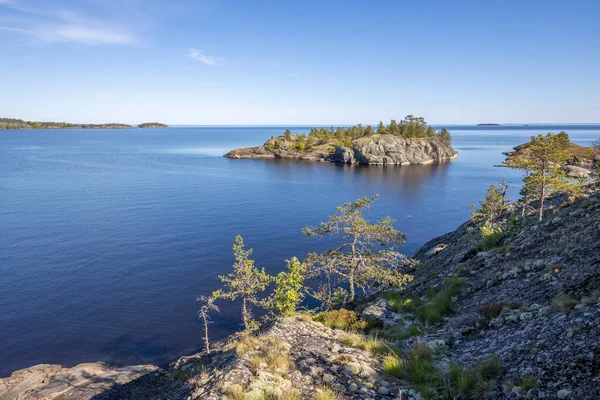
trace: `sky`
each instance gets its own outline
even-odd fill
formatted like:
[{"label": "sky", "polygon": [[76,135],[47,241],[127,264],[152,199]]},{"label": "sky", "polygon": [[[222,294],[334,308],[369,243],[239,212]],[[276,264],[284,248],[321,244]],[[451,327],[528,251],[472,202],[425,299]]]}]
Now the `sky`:
[{"label": "sky", "polygon": [[400,119],[409,114],[422,116],[432,124],[511,123],[600,123],[600,1],[594,0],[484,0],[465,1],[457,0],[300,0],[296,1],[230,0],[0,0],[0,117],[83,123],[160,121],[171,124],[222,125],[299,125],[372,123]]}]

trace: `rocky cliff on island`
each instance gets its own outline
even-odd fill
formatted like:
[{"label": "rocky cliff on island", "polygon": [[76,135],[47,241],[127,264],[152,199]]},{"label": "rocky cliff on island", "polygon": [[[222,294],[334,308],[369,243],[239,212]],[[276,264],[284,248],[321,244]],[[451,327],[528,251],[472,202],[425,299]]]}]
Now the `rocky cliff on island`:
[{"label": "rocky cliff on island", "polygon": [[235,149],[226,154],[225,157],[237,159],[297,159],[315,161],[323,161],[347,164],[386,165],[428,164],[452,161],[458,154],[452,147],[449,142],[439,138],[405,138],[392,135],[377,135],[355,139],[348,145],[338,145],[334,140],[317,140],[309,147],[298,144],[304,139],[298,135],[294,135],[288,138],[281,136],[268,140],[263,146]]}]

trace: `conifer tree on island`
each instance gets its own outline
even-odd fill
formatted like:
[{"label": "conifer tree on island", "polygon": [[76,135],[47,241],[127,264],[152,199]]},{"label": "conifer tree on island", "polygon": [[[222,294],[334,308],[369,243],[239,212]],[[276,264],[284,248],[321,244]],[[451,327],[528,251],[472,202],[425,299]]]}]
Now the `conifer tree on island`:
[{"label": "conifer tree on island", "polygon": [[245,250],[242,237],[238,235],[233,245],[233,252],[235,257],[235,261],[232,272],[225,276],[218,276],[226,288],[213,292],[213,296],[217,299],[221,298],[233,301],[239,297],[242,301],[242,317],[245,330],[250,331],[254,330],[259,325],[254,321],[252,311],[250,305],[262,305],[260,300],[256,295],[265,290],[268,285],[272,281],[272,277],[265,272],[263,267],[260,270],[254,266],[254,261],[250,259],[252,253],[252,249]]},{"label": "conifer tree on island", "polygon": [[[309,237],[333,236],[342,240],[342,244],[321,254],[311,253],[306,261],[311,276],[321,279],[324,275],[327,287],[316,297],[327,305],[336,290],[332,286],[338,283],[346,284],[350,292],[342,300],[342,304],[354,301],[358,287],[364,292],[375,284],[386,286],[403,287],[412,280],[412,276],[403,273],[402,268],[408,259],[394,248],[405,243],[406,236],[393,227],[394,220],[389,217],[384,218],[374,223],[369,222],[364,216],[378,196],[370,198],[363,198],[336,208],[337,214],[330,216],[328,222],[322,222],[318,227],[305,227],[302,232]],[[338,292],[343,288],[337,286]]]},{"label": "conifer tree on island", "polygon": [[210,349],[208,331],[208,326],[210,318],[209,313],[213,310],[219,312],[220,308],[214,303],[216,299],[214,296],[200,296],[197,300],[203,303],[198,313],[203,320],[204,328],[205,350],[207,354],[210,354]]},{"label": "conifer tree on island", "polygon": [[528,155],[512,160],[511,166],[526,171],[523,192],[529,197],[539,201],[538,210],[538,218],[541,222],[543,218],[543,213],[546,199],[554,193],[567,190],[571,184],[567,179],[565,171],[561,170],[561,166],[570,160],[572,156],[568,153],[567,148],[570,143],[568,135],[564,131],[557,134],[549,133],[546,135],[539,134],[536,136],[532,136],[528,148]]}]

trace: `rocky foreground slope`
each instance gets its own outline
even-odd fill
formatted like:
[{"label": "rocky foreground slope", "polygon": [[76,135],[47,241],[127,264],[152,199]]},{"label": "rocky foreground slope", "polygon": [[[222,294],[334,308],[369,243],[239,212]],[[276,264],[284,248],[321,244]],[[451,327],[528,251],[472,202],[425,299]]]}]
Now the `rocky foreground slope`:
[{"label": "rocky foreground slope", "polygon": [[459,154],[451,147],[450,143],[439,138],[418,139],[414,138],[404,138],[392,135],[374,135],[353,140],[351,146],[342,146],[327,140],[317,140],[309,146],[298,142],[302,140],[300,136],[293,136],[287,139],[283,136],[270,139],[263,146],[235,149],[225,155],[225,157],[237,159],[297,159],[315,161],[324,161],[347,164],[386,165],[428,164],[452,161]]},{"label": "rocky foreground slope", "polygon": [[477,223],[467,222],[455,231],[430,241],[414,255],[421,263],[415,270],[415,280],[409,290],[383,292],[363,301],[355,310],[369,323],[370,329],[355,333],[329,328],[306,313],[280,320],[258,337],[232,337],[216,346],[214,352],[182,358],[165,370],[150,367],[80,372],[59,369],[40,378],[36,367],[16,372],[9,378],[0,380],[0,399],[249,399],[514,399],[553,399],[592,400],[600,397],[600,189],[589,189],[586,197],[573,202],[561,197],[552,199],[544,221],[540,225],[534,217],[520,225],[514,224],[497,246],[483,252]]}]

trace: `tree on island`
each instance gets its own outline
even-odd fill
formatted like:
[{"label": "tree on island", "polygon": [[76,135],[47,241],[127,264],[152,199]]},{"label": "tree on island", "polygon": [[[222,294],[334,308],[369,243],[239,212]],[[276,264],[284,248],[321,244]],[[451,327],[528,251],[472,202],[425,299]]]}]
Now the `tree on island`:
[{"label": "tree on island", "polygon": [[290,140],[291,140],[292,133],[291,133],[290,129],[286,129],[284,133],[284,138],[289,141]]},{"label": "tree on island", "polygon": [[372,136],[376,134],[389,134],[405,138],[419,138],[428,139],[439,138],[449,142],[451,138],[449,133],[445,128],[438,132],[431,126],[428,126],[424,118],[407,115],[400,123],[392,119],[387,126],[382,122],[379,123],[376,130],[371,126],[363,126],[359,124],[350,127],[312,128],[310,130],[309,136],[319,139],[331,140],[335,140],[345,144],[350,143],[356,139]]},{"label": "tree on island", "polygon": [[567,150],[570,143],[569,137],[565,131],[558,134],[549,133],[546,135],[539,134],[536,136],[532,136],[528,148],[528,154],[511,160],[510,166],[525,171],[524,184],[522,192],[529,199],[538,200],[538,220],[542,221],[546,198],[557,192],[568,190],[573,184],[567,180],[566,172],[561,169],[562,165],[569,161],[572,157]]},{"label": "tree on island", "polygon": [[220,308],[215,304],[216,298],[213,296],[200,296],[196,300],[203,303],[198,312],[199,313],[199,317],[203,319],[204,329],[205,350],[207,354],[210,354],[210,349],[208,331],[208,325],[210,322],[210,318],[209,314],[212,310],[219,312]]},{"label": "tree on island", "polygon": [[263,267],[260,270],[254,266],[254,261],[250,259],[252,253],[252,249],[245,250],[242,237],[238,235],[233,245],[233,251],[235,258],[235,262],[233,266],[233,272],[225,276],[219,276],[219,278],[225,286],[225,290],[220,289],[211,294],[217,299],[221,298],[231,300],[235,300],[239,297],[242,301],[242,316],[244,327],[246,331],[252,331],[256,329],[258,325],[254,320],[252,311],[250,305],[262,305],[260,300],[258,299],[257,294],[265,290],[268,285],[272,281],[272,277],[265,272]]},{"label": "tree on island", "polygon": [[369,211],[372,203],[379,197],[375,196],[371,198],[363,198],[336,208],[337,213],[316,227],[305,227],[302,232],[309,237],[318,237],[331,236],[342,239],[342,245],[320,254],[312,253],[307,259],[309,274],[313,278],[326,278],[330,285],[329,289],[325,288],[325,296],[319,296],[321,301],[327,304],[337,289],[338,294],[343,290],[341,286],[331,287],[338,284],[347,285],[349,292],[341,299],[342,303],[354,302],[357,288],[365,292],[375,284],[385,286],[404,287],[413,277],[402,272],[402,267],[407,260],[405,256],[395,250],[395,246],[399,246],[405,244],[406,236],[393,227],[394,220],[389,217],[384,218],[374,223],[369,222],[362,213]]}]

